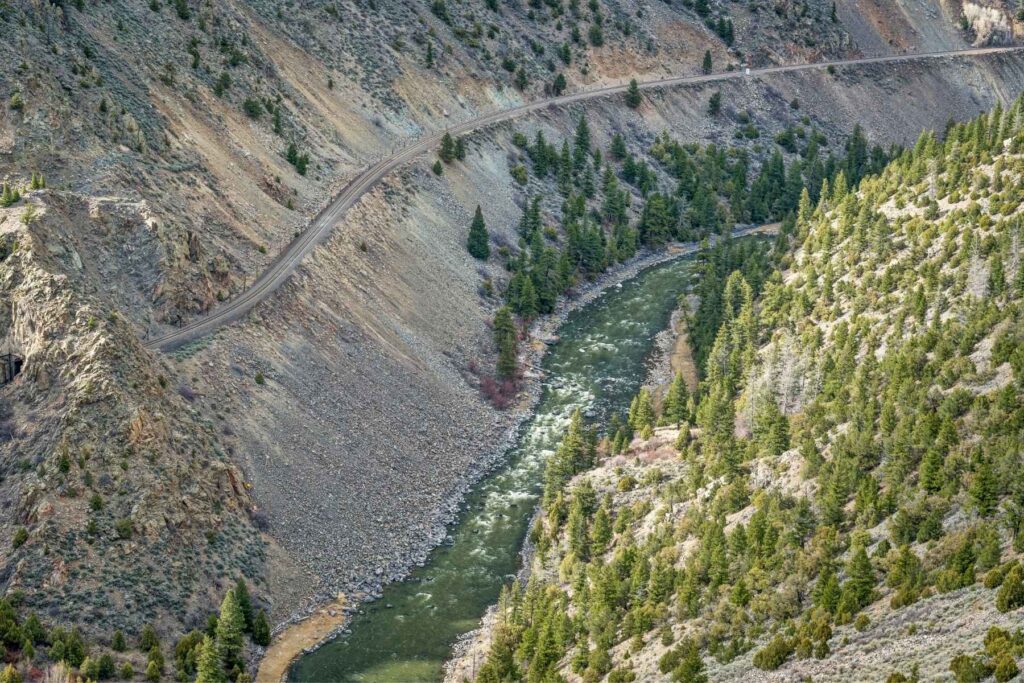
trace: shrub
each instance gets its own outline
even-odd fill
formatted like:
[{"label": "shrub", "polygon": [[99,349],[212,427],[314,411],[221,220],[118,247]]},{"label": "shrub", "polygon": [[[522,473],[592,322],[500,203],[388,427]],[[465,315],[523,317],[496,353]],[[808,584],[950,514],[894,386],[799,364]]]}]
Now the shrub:
[{"label": "shrub", "polygon": [[522,164],[517,164],[512,167],[510,172],[513,179],[520,185],[526,185],[528,181],[528,176],[526,167]]},{"label": "shrub", "polygon": [[19,527],[15,532],[13,537],[12,544],[14,548],[18,548],[26,542],[28,538],[28,534],[27,530],[23,527]]},{"label": "shrub", "polygon": [[866,614],[860,613],[854,622],[854,627],[857,631],[862,632],[868,628],[870,624],[870,620]]},{"label": "shrub", "polygon": [[1008,652],[1004,651],[995,658],[994,677],[996,681],[1002,683],[1014,679],[1019,673],[1019,669],[1012,655]]},{"label": "shrub", "polygon": [[773,670],[777,669],[793,654],[795,646],[792,639],[778,635],[762,649],[755,653],[753,660],[754,665],[761,670]]},{"label": "shrub", "polygon": [[959,654],[951,660],[949,668],[958,683],[979,683],[989,676],[992,672],[991,668],[982,657],[973,657],[963,654]]},{"label": "shrub", "polygon": [[1001,612],[1005,612],[1016,609],[1024,605],[1024,572],[1018,563],[1009,571],[997,593],[995,602],[997,609]]},{"label": "shrub", "polygon": [[257,99],[249,97],[243,102],[243,110],[248,117],[252,119],[258,119],[261,115],[263,111],[263,104]]},{"label": "shrub", "polygon": [[115,523],[115,530],[119,538],[126,540],[131,538],[133,527],[132,522],[130,518],[123,518],[117,520]]}]

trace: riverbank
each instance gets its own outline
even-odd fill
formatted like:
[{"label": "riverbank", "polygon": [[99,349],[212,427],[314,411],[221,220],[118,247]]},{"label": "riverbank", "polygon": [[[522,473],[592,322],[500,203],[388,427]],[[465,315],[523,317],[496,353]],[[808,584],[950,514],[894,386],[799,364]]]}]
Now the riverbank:
[{"label": "riverbank", "polygon": [[[697,375],[689,343],[686,320],[689,311],[695,304],[691,295],[680,297],[680,303],[673,311],[668,325],[656,335],[647,365],[644,384],[660,396],[672,380],[676,372],[682,372],[690,390],[696,389]],[[462,683],[475,680],[476,673],[487,659],[498,619],[497,605],[490,605],[476,629],[465,634],[453,647],[452,657],[445,665],[444,683]],[[534,550],[527,537],[521,551],[522,565],[515,579],[524,585],[533,571]],[[534,517],[540,512],[535,510]]]},{"label": "riverbank", "polygon": [[[408,572],[423,564],[432,549],[445,540],[450,524],[465,507],[465,497],[470,488],[496,467],[504,462],[510,448],[518,438],[523,421],[533,414],[541,393],[543,374],[539,369],[547,347],[544,343],[525,343],[520,361],[528,370],[527,379],[521,389],[521,398],[514,410],[507,413],[507,428],[502,439],[490,450],[490,455],[478,462],[465,473],[459,486],[455,487],[442,511],[443,522],[430,536],[433,542],[423,544],[417,553],[411,553],[406,564]],[[555,313],[534,322],[529,331],[529,339],[550,342],[556,339],[556,333],[571,313],[599,298],[612,287],[635,277],[641,272],[660,264],[696,252],[700,245],[693,243],[671,245],[662,251],[645,253],[578,289],[575,294],[560,301]],[[383,584],[401,578],[392,574],[379,577],[379,586],[363,592],[350,594],[346,611],[348,616],[360,610],[360,604],[379,597]],[[321,645],[345,630],[348,623],[347,618],[339,623],[334,623],[320,633],[314,646],[305,645],[290,654],[289,661],[306,651]],[[294,626],[279,630],[278,638],[285,641],[287,634]],[[737,236],[748,234],[750,229],[736,231]],[[303,620],[295,619],[292,624]]]}]

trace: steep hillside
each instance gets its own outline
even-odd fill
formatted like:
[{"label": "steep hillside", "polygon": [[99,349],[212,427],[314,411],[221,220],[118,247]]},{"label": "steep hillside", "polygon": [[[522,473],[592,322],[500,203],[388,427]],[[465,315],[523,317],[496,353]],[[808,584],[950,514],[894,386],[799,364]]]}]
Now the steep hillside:
[{"label": "steep hillside", "polygon": [[5,38],[0,55],[8,66],[0,80],[2,173],[18,177],[38,169],[56,186],[92,196],[109,195],[146,201],[149,221],[158,231],[158,247],[145,265],[152,273],[126,314],[144,329],[187,319],[236,292],[288,242],[305,218],[317,212],[339,183],[368,160],[409,137],[485,109],[545,95],[561,75],[560,89],[646,73],[697,73],[704,50],[711,50],[718,65],[738,60],[739,50],[758,52],[761,45],[790,45],[789,35],[808,36],[789,51],[766,54],[761,60],[808,59],[846,54],[853,50],[839,23],[826,22],[824,32],[811,27],[828,12],[821,2],[806,6],[799,16],[760,11],[756,28],[743,26],[754,18],[744,9],[736,18],[740,33],[723,39],[729,8],[659,6],[649,9],[629,3],[543,4],[504,7],[496,3],[303,3],[283,9],[276,3],[157,1],[146,3],[5,3],[0,12]]},{"label": "steep hillside", "polygon": [[[90,293],[97,275],[83,266],[76,229],[82,215],[95,232],[126,230],[140,219],[131,207],[100,201],[84,206],[78,198],[48,189],[31,193],[15,207],[0,209],[0,299],[17,304],[1,307],[0,322],[7,343],[15,339],[28,362],[14,383],[2,388],[0,443],[5,455],[0,466],[0,503],[6,511],[0,523],[0,535],[5,541],[3,580],[7,596],[18,595],[24,608],[49,618],[75,619],[93,637],[121,628],[136,634],[147,621],[174,630],[202,621],[223,590],[222,582],[244,574],[259,584],[264,573],[265,545],[249,519],[255,511],[241,473],[221,447],[217,424],[191,409],[189,388],[170,382],[171,370],[143,350],[131,325],[105,300]],[[4,630],[7,646],[21,644]]]},{"label": "steep hillside", "polygon": [[[658,413],[645,390],[596,456],[580,420],[575,421],[547,471],[544,506],[532,534],[536,549],[529,585],[512,589],[499,605],[488,658],[478,680],[543,679],[557,671],[571,680],[800,680],[909,680],[1014,678],[1024,647],[1019,621],[1024,602],[1020,484],[1022,415],[1024,269],[1020,261],[1019,183],[1024,145],[1022,100],[937,135],[927,134],[883,171],[851,190],[842,176],[823,189],[816,207],[805,194],[792,231],[794,248],[777,254],[782,266],[757,295],[738,270],[721,285],[722,321],[707,356],[696,400],[688,400],[681,381],[673,385]],[[709,319],[699,308],[690,323],[698,331]]]},{"label": "steep hillside", "polygon": [[[853,8],[842,5],[834,22],[829,2],[772,5],[591,3],[402,3],[82,2],[1,4],[0,176],[22,188],[39,171],[49,186],[5,208],[5,230],[33,248],[0,262],[5,288],[0,345],[25,357],[25,372],[0,392],[5,533],[28,539],[1,559],[0,586],[55,623],[80,623],[97,636],[120,624],[133,635],[146,620],[175,637],[204,618],[228,584],[244,574],[276,623],[340,590],[369,592],[416,561],[438,539],[462,489],[497,452],[516,416],[499,413],[481,397],[479,370],[495,367],[491,323],[503,288],[508,278],[505,258],[479,263],[466,254],[466,230],[475,204],[484,205],[494,247],[519,255],[517,229],[528,191],[549,190],[545,222],[562,222],[553,177],[519,187],[509,172],[527,159],[512,133],[571,139],[581,111],[552,111],[469,138],[467,158],[434,175],[431,160],[420,160],[367,195],[273,301],[236,326],[171,358],[154,357],[135,342],[208,311],[217,301],[236,295],[359,168],[394,144],[483,110],[539,97],[556,89],[585,87],[635,75],[698,73],[709,50],[713,68],[855,55],[864,49],[847,27]],[[635,111],[616,98],[588,106],[596,147],[607,149],[615,131],[639,158],[665,128],[683,142],[735,143],[749,151],[751,180],[773,151],[818,127],[836,149],[858,122],[872,143],[906,142],[921,128],[968,116],[1021,89],[1024,73],[1011,55],[971,62],[953,60],[783,76],[773,81],[723,84],[720,114],[708,116],[711,88],[649,94]],[[899,47],[924,50],[968,44],[956,28],[942,42],[927,35]],[[70,578],[54,593],[42,563],[64,562]],[[136,463],[134,439],[152,439],[153,457]],[[641,220],[641,188],[633,185],[629,224]],[[73,543],[59,561],[46,528]],[[863,101],[904,104],[899,119]],[[91,546],[76,534],[114,529]],[[36,292],[23,287],[38,277],[53,283]],[[32,205],[39,215],[26,227],[20,218]],[[131,435],[146,425],[151,415],[156,435]],[[33,512],[40,499],[50,521]],[[723,210],[717,228],[736,216]]]}]

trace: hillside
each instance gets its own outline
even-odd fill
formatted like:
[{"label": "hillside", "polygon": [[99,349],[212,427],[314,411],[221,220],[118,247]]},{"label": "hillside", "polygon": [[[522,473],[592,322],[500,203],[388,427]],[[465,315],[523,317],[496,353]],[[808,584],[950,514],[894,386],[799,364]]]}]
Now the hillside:
[{"label": "hillside", "polygon": [[[664,131],[679,143],[746,149],[751,182],[777,149],[792,164],[798,129],[820,131],[836,154],[858,123],[871,147],[910,142],[920,129],[975,114],[1024,88],[1024,69],[1013,55],[814,72],[723,84],[720,114],[708,115],[712,87],[651,92],[635,110],[616,98],[536,115],[468,137],[466,158],[432,173],[433,158],[419,159],[367,194],[273,300],[236,325],[168,357],[151,354],[138,342],[198,316],[242,290],[358,170],[393,145],[482,111],[542,97],[557,88],[591,87],[625,78],[700,72],[706,51],[716,69],[883,52],[924,51],[1012,41],[1013,14],[1000,2],[962,28],[959,5],[935,2],[927,13],[901,7],[900,41],[887,34],[895,17],[840,0],[833,22],[830,3],[663,3],[323,2],[33,2],[1,2],[0,178],[25,195],[0,211],[5,258],[0,263],[0,349],[24,356],[25,372],[0,390],[1,537],[21,540],[0,558],[0,586],[24,614],[36,610],[47,625],[79,625],[88,637],[106,643],[117,626],[134,638],[148,622],[166,639],[201,625],[240,575],[277,625],[344,590],[357,601],[404,572],[440,540],[466,486],[497,456],[521,413],[499,411],[482,396],[480,368],[491,373],[497,356],[490,326],[510,276],[501,246],[520,256],[518,227],[528,197],[544,192],[544,224],[558,229],[545,245],[563,247],[567,239],[556,178],[531,176],[522,187],[511,172],[530,161],[515,135],[572,141],[581,113],[590,121],[595,149],[608,150],[615,133],[667,188],[677,179],[650,149]],[[476,204],[484,205],[495,256],[484,264],[466,255],[466,231]],[[623,181],[631,201],[625,224],[638,227],[647,190]],[[696,236],[742,217],[724,210]],[[35,174],[45,175],[45,187],[27,191]],[[580,269],[580,288],[594,274]],[[993,22],[1009,31],[981,31]]]},{"label": "hillside", "polygon": [[[721,282],[722,321],[706,356],[701,386],[692,400],[678,381],[657,409],[644,389],[621,427],[613,427],[594,458],[582,421],[574,422],[547,470],[544,505],[531,535],[536,548],[528,584],[514,586],[498,606],[488,659],[477,680],[544,679],[557,672],[570,680],[843,680],[1011,680],[1024,645],[1018,625],[1024,600],[1021,563],[1021,399],[1024,272],[1020,262],[1019,183],[1024,137],[1021,100],[938,134],[927,133],[877,175],[850,189],[841,175],[814,204],[805,194],[791,232],[792,246],[775,254],[780,269],[763,283],[752,260]],[[694,331],[708,324],[708,312],[698,307],[690,321]]]}]

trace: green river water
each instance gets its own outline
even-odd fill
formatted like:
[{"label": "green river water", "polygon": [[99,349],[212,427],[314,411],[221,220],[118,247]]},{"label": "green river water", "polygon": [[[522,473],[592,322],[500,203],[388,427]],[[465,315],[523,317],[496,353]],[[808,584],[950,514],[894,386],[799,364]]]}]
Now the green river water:
[{"label": "green river water", "polygon": [[382,598],[363,606],[363,612],[352,617],[348,632],[296,661],[288,675],[291,681],[330,683],[349,681],[412,682],[441,680],[443,666],[459,636],[477,627],[487,607],[496,602],[500,590],[520,568],[520,551],[533,510],[538,503],[544,460],[557,446],[571,413],[579,406],[590,420],[604,421],[612,412],[624,412],[645,376],[645,366],[656,334],[666,327],[677,300],[688,284],[692,260],[684,258],[648,269],[572,314],[559,331],[560,339],[543,358],[544,377],[541,398],[532,417],[525,422],[503,465],[473,488],[466,498],[464,511],[450,530],[449,542],[433,550],[424,566],[413,571],[408,579],[385,586]]}]

